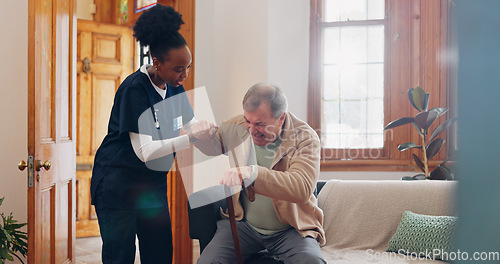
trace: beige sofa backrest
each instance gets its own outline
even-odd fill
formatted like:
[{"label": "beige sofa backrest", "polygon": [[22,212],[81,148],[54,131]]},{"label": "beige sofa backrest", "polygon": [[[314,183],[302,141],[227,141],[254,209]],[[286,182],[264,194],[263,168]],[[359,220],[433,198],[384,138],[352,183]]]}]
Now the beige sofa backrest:
[{"label": "beige sofa backrest", "polygon": [[324,212],[324,227],[327,241],[326,246],[337,248],[385,250],[390,239],[396,230],[404,211],[408,210],[415,213],[431,215],[454,215],[455,209],[454,202],[457,183],[453,181],[405,181],[391,180],[387,181],[345,180],[330,180],[322,189],[318,197],[318,205]]}]

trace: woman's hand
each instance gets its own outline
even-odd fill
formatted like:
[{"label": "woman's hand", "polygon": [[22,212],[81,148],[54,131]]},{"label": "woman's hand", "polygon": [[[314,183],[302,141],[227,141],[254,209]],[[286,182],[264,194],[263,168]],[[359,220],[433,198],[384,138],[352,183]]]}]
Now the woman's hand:
[{"label": "woman's hand", "polygon": [[190,142],[195,142],[198,140],[206,140],[211,139],[218,129],[216,125],[206,120],[200,120],[191,126],[191,132],[189,135]]},{"label": "woman's hand", "polygon": [[[229,187],[231,187],[237,185],[242,185],[242,178],[243,180],[247,179],[251,179],[252,175],[252,170],[250,166],[243,166],[241,167],[237,167],[228,169],[225,173],[223,177],[220,181],[220,184],[223,184]],[[241,174],[241,179],[240,177]]]}]

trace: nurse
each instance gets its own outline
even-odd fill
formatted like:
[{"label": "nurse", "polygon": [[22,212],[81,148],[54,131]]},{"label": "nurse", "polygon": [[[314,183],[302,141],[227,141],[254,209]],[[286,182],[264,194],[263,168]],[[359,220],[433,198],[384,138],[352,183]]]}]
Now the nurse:
[{"label": "nurse", "polygon": [[[91,191],[92,203],[96,209],[102,241],[102,263],[134,263],[136,249],[135,242],[138,237],[141,263],[172,263],[172,235],[167,196],[167,173],[174,160],[175,151],[186,149],[201,131],[190,131],[195,121],[193,111],[184,91],[183,84],[188,75],[192,60],[192,55],[183,37],[178,31],[183,23],[181,16],[171,7],[156,5],[142,14],[133,27],[134,35],[143,47],[148,45],[152,59],[152,65],[144,65],[125,79],[116,92],[108,126],[108,132],[96,154],[91,182]],[[180,137],[180,129],[186,132]],[[207,127],[197,124],[196,127]]]}]

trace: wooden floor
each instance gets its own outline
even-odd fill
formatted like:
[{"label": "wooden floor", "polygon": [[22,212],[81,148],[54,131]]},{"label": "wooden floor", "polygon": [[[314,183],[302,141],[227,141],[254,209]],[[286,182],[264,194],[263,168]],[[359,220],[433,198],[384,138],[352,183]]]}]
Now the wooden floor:
[{"label": "wooden floor", "polygon": [[[102,242],[100,237],[90,237],[86,238],[76,238],[76,264],[101,264],[101,250]],[[195,263],[199,257],[199,245],[197,240],[193,240],[193,263]],[[137,249],[135,264],[139,264],[140,262],[138,253]]]}]

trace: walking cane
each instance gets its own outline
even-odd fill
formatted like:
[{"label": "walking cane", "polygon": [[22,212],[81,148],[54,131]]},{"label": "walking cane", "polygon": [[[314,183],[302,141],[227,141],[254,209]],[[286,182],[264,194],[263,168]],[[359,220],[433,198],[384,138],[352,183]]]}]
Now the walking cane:
[{"label": "walking cane", "polygon": [[[229,213],[229,217],[233,240],[235,251],[237,262],[237,264],[243,264],[243,260],[241,251],[239,238],[237,228],[233,201],[230,187],[224,186],[226,196],[227,208]],[[249,193],[249,199],[252,203],[255,199],[255,194],[253,185],[248,185],[247,189]],[[243,186],[245,186],[241,176],[240,174],[240,179]]]},{"label": "walking cane", "polygon": [[[234,204],[233,204],[231,188],[226,186],[224,186],[225,193],[228,212],[229,214],[230,225],[232,233],[233,241],[237,262],[237,264],[243,264],[243,260],[238,233],[234,208]],[[252,202],[255,200],[255,193],[253,185],[248,185],[247,189],[248,191],[249,200]],[[234,149],[231,149],[230,151],[233,157],[235,165],[238,166],[239,164],[238,160],[236,157]],[[224,152],[224,147],[222,143],[222,139],[216,138],[221,145],[222,152]],[[245,186],[245,182],[242,178],[241,174],[239,174],[240,181],[243,187]],[[216,133],[220,129],[217,127]]]}]

